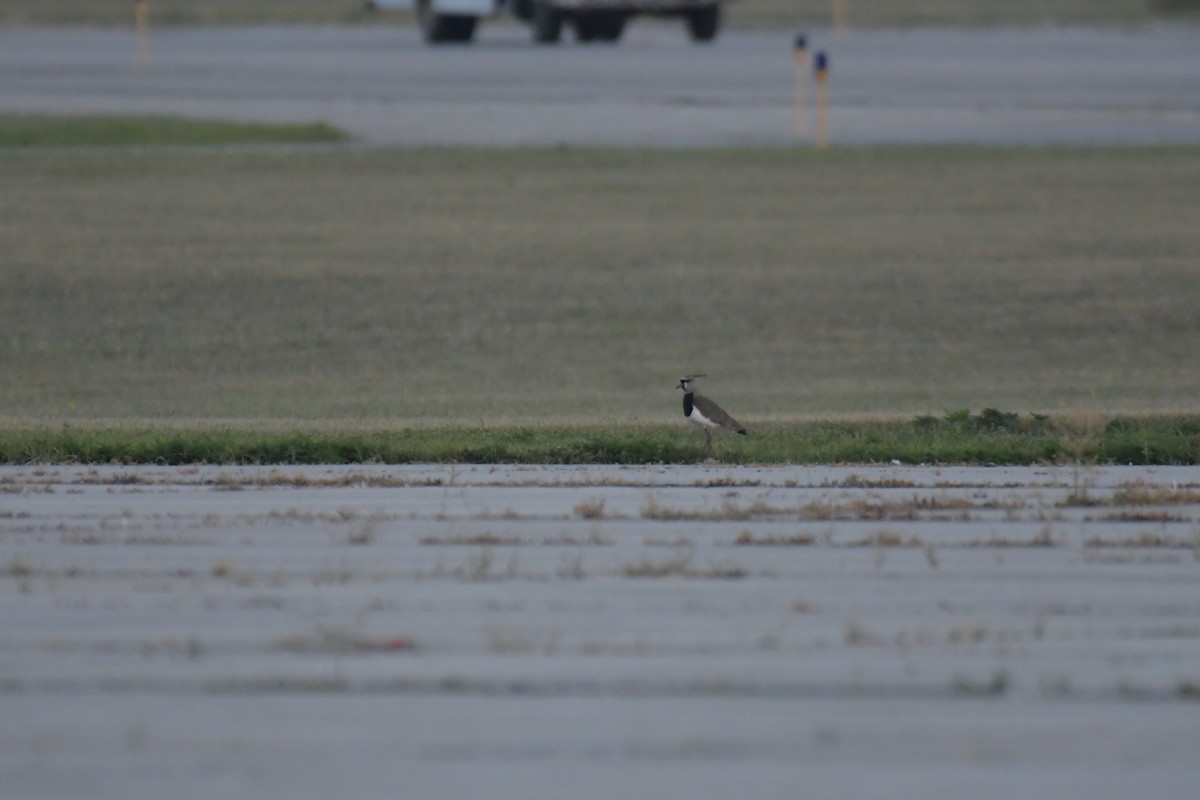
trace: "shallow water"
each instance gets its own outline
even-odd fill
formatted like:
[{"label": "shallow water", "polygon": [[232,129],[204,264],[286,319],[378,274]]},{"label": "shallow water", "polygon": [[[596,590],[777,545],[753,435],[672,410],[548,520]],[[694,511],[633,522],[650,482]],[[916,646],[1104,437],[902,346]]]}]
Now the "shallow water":
[{"label": "shallow water", "polygon": [[1200,471],[1193,468],[539,467],[441,465],[255,468],[0,467],[0,762],[11,797],[276,796],[532,797],[568,791],[572,797],[794,796],[800,786],[823,796],[1003,797],[1052,790],[1054,797],[1190,796],[1200,772],[1195,756],[1200,665]]}]

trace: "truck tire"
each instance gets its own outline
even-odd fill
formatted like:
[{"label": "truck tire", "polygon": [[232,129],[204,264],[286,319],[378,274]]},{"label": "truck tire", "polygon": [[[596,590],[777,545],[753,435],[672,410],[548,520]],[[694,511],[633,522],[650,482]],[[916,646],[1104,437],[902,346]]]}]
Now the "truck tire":
[{"label": "truck tire", "polygon": [[717,3],[709,6],[704,6],[686,13],[686,23],[692,40],[698,42],[708,42],[714,40],[720,25],[720,7]]},{"label": "truck tire", "polygon": [[627,19],[626,15],[620,12],[593,12],[574,14],[571,19],[575,32],[576,41],[585,42],[597,41],[611,43],[619,40],[623,31]]},{"label": "truck tire", "polygon": [[533,0],[513,0],[512,5],[513,14],[520,20],[524,22],[528,22],[533,18],[534,4]]},{"label": "truck tire", "polygon": [[549,0],[534,0],[533,8],[532,25],[534,41],[538,43],[556,43],[560,40],[565,16],[563,12],[553,6]]},{"label": "truck tire", "polygon": [[477,17],[469,15],[441,14],[433,10],[431,0],[420,0],[417,6],[417,15],[423,38],[429,44],[462,43],[471,41],[476,25]]},{"label": "truck tire", "polygon": [[620,12],[599,13],[594,24],[594,33],[597,40],[608,42],[617,42],[621,37],[628,17]]},{"label": "truck tire", "polygon": [[594,14],[574,14],[571,20],[575,35],[575,39],[580,42],[590,42],[597,38],[597,20]]}]

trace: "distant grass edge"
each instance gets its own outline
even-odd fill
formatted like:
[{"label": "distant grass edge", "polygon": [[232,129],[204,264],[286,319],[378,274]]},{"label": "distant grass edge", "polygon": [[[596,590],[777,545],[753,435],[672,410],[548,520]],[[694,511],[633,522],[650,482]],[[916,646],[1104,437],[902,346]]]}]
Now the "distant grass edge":
[{"label": "distant grass edge", "polygon": [[344,132],[324,122],[302,123],[255,123],[173,116],[107,115],[58,115],[11,113],[0,113],[0,148],[79,147],[181,145],[219,145],[289,143],[323,143],[344,141],[349,138]]},{"label": "distant grass edge", "polygon": [[[207,425],[63,423],[0,426],[0,464],[206,464],[503,463],[601,464],[694,463],[704,458],[700,433],[686,425],[634,425],[476,426],[454,425],[330,429],[316,425],[258,427],[252,424]],[[1200,414],[1115,416],[1084,413],[1049,416],[1016,414],[987,409],[977,413],[962,411],[905,420],[836,420],[759,422],[748,437],[718,436],[712,455],[717,462],[735,464],[985,464],[1008,465],[1073,463],[1100,464],[1183,465],[1200,464]]]}]

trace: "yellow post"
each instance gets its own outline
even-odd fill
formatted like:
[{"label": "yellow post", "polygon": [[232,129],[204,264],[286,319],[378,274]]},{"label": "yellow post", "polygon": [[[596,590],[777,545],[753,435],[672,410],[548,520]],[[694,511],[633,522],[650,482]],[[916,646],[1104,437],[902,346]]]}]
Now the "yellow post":
[{"label": "yellow post", "polygon": [[829,68],[829,60],[825,51],[818,51],[815,58],[815,74],[817,85],[817,127],[816,146],[818,150],[828,148],[826,94],[826,84]]},{"label": "yellow post", "polygon": [[806,133],[805,129],[804,108],[806,101],[806,83],[808,67],[808,62],[806,39],[804,35],[798,35],[795,40],[794,47],[795,74],[794,111],[794,132],[797,139],[802,138]]},{"label": "yellow post", "polygon": [[141,70],[147,69],[149,65],[148,36],[149,6],[149,0],[137,0],[135,14],[136,22],[137,52],[137,67]]},{"label": "yellow post", "polygon": [[832,15],[832,26],[835,31],[839,31],[844,30],[846,23],[846,14],[847,10],[846,6],[847,0],[832,0],[833,4]]}]

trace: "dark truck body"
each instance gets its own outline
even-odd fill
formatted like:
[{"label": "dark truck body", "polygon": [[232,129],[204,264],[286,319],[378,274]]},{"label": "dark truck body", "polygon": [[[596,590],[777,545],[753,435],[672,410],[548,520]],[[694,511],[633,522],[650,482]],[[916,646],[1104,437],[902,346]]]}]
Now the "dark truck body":
[{"label": "dark truck body", "polygon": [[720,27],[722,5],[732,0],[413,0],[424,39],[431,44],[464,43],[472,40],[479,18],[509,13],[530,25],[534,41],[547,44],[559,42],[565,29],[570,28],[578,41],[614,42],[619,40],[629,20],[638,15],[681,17],[693,41],[708,42],[715,37]]}]

